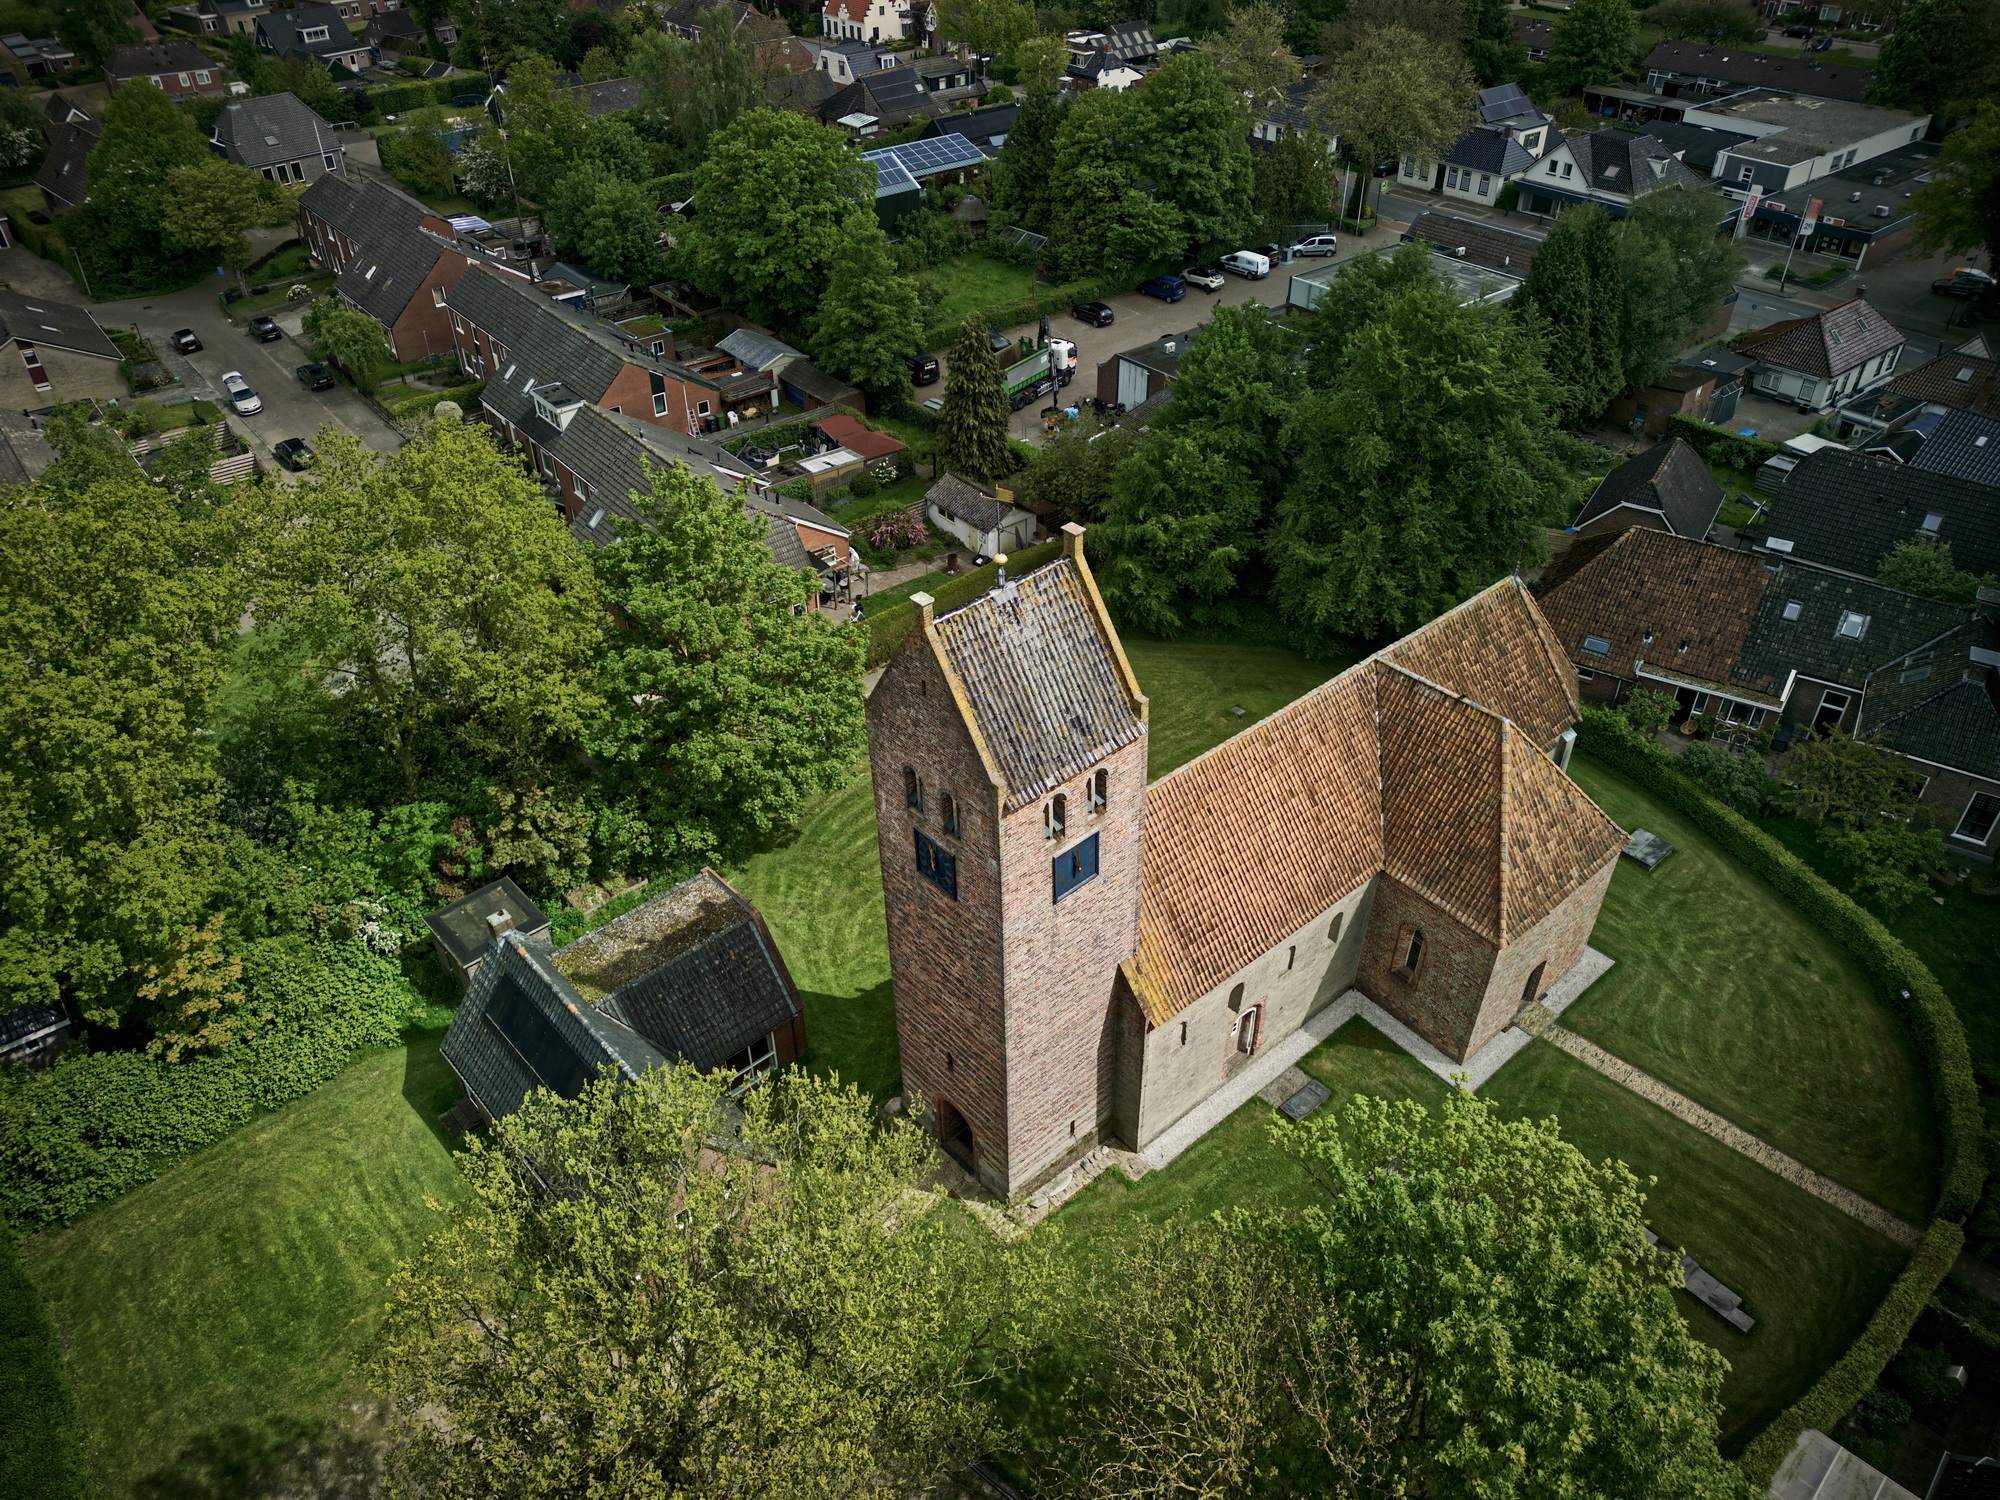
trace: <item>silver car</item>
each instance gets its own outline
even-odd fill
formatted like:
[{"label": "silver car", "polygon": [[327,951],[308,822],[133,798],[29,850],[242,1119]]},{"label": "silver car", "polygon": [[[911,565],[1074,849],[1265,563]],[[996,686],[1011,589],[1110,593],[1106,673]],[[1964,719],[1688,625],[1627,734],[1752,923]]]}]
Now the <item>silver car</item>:
[{"label": "silver car", "polygon": [[238,415],[246,416],[260,413],[262,409],[261,399],[243,378],[240,371],[224,372],[221,378],[228,401]]},{"label": "silver car", "polygon": [[1296,242],[1291,247],[1291,254],[1297,257],[1330,256],[1336,255],[1338,250],[1337,238],[1333,233],[1312,236]]}]

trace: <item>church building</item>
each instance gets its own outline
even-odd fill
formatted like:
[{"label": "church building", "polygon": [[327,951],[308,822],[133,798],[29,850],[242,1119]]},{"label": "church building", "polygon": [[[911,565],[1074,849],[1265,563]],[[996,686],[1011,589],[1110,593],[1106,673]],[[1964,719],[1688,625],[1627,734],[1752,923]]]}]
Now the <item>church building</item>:
[{"label": "church building", "polygon": [[919,618],[868,700],[868,724],[903,1075],[944,1147],[998,1196],[1027,1193],[1107,1136],[1142,1151],[1253,1056],[1351,989],[1360,991],[1454,1060],[1474,1054],[1581,959],[1625,835],[1565,773],[1578,707],[1575,671],[1522,582],[1505,580],[1149,785],[1148,706],[1084,559],[1082,527],[1066,526],[1065,556],[942,617],[919,595]]}]

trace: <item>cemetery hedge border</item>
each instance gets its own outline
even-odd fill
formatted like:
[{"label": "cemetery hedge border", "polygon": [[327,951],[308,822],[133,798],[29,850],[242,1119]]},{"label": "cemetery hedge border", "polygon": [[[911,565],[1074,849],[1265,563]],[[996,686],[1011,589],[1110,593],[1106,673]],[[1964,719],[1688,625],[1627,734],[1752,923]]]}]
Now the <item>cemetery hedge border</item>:
[{"label": "cemetery hedge border", "polygon": [[1780,451],[1779,445],[1759,439],[1746,437],[1722,427],[1676,412],[1668,418],[1668,435],[1685,439],[1708,463],[1753,471]]},{"label": "cemetery hedge border", "polygon": [[56,1329],[22,1261],[18,1237],[10,1227],[0,1223],[0,1492],[19,1500],[84,1500],[90,1492],[82,1459],[75,1404],[66,1376]]},{"label": "cemetery hedge border", "polygon": [[1963,1026],[1947,995],[1926,964],[1880,922],[1748,819],[1723,804],[1674,766],[1666,752],[1611,711],[1592,708],[1584,711],[1577,745],[1674,807],[1858,959],[1897,1004],[1924,1057],[1944,1145],[1944,1171],[1933,1223],[1856,1343],[1806,1394],[1751,1442],[1737,1462],[1754,1478],[1767,1483],[1804,1427],[1829,1430],[1876,1381],[1949,1271],[1964,1240],[1958,1221],[1976,1205],[1985,1179],[1983,1116]]}]

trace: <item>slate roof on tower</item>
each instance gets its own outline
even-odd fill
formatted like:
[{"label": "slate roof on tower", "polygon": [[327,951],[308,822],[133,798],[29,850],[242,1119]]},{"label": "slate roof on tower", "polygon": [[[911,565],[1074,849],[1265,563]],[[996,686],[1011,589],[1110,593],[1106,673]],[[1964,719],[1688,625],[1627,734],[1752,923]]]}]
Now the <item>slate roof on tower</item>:
[{"label": "slate roof on tower", "polygon": [[1008,812],[1027,804],[1146,732],[1146,703],[1080,557],[1065,557],[987,594],[968,606],[937,619],[931,629],[942,664],[964,706],[994,780],[1002,787]]},{"label": "slate roof on tower", "polygon": [[1544,753],[1578,714],[1574,672],[1521,582],[1503,581],[1148,787],[1138,954],[1125,968],[1126,980],[1155,1026],[1326,910],[1377,871],[1389,874],[1485,936],[1502,944],[1546,915],[1622,849],[1627,838]]}]

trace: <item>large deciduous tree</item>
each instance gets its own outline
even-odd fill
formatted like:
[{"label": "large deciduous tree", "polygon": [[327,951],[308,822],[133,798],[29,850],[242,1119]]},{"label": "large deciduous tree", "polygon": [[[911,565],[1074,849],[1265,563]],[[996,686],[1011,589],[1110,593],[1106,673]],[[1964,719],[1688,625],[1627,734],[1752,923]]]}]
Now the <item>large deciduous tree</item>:
[{"label": "large deciduous tree", "polygon": [[1537,320],[1546,338],[1548,371],[1558,385],[1558,403],[1567,421],[1580,422],[1596,417],[1624,386],[1624,362],[1621,342],[1625,297],[1617,228],[1606,210],[1596,204],[1578,204],[1562,210],[1515,298],[1515,307]]},{"label": "large deciduous tree", "polygon": [[376,372],[392,360],[392,352],[380,322],[336,297],[328,296],[311,301],[302,316],[302,330],[313,342],[316,354],[346,370],[357,382],[371,389]]},{"label": "large deciduous tree", "polygon": [[632,48],[627,66],[642,85],[642,111],[677,148],[681,162],[692,166],[704,157],[712,137],[744,116],[766,104],[762,84],[765,71],[758,58],[754,29],[740,24],[725,6],[706,14],[698,43],[657,29],[640,34]]},{"label": "large deciduous tree", "polygon": [[1554,23],[1547,66],[1550,83],[1564,94],[1578,93],[1586,87],[1619,79],[1634,65],[1637,23],[1628,0],[1576,0],[1576,4]]},{"label": "large deciduous tree", "polygon": [[870,219],[854,223],[847,242],[835,255],[824,294],[813,320],[813,354],[825,371],[856,385],[878,400],[907,398],[911,386],[905,357],[919,346],[921,312],[916,284],[911,278],[898,274],[884,235]]},{"label": "large deciduous tree", "polygon": [[[543,1091],[496,1127],[499,1141],[467,1143],[467,1201],[392,1279],[373,1378],[407,1419],[404,1456],[423,1493],[502,1492],[528,1500],[592,1493],[720,1499],[747,1494],[821,1496],[921,1493],[996,1438],[992,1387],[1013,1369],[1040,1316],[1051,1278],[1046,1246],[1036,1236],[1012,1245],[958,1228],[943,1197],[923,1191],[935,1147],[915,1124],[881,1125],[859,1092],[794,1071],[748,1094],[732,1124],[726,1076],[658,1068],[630,1086],[598,1081],[569,1103]],[[559,1171],[565,1190],[551,1195],[537,1175]]]},{"label": "large deciduous tree", "polygon": [[1488,86],[1519,78],[1527,64],[1526,49],[1515,39],[1507,0],[1463,0],[1460,9],[1463,30],[1462,43],[1468,61],[1479,83]]},{"label": "large deciduous tree", "polygon": [[266,696],[257,735],[279,736],[323,764],[342,763],[358,800],[389,804],[431,795],[470,801],[485,784],[539,785],[600,712],[591,668],[601,644],[606,620],[594,577],[541,488],[516,459],[498,452],[488,432],[444,413],[385,461],[329,427],[319,434],[317,462],[303,484],[268,489],[253,633],[246,645],[246,679]]},{"label": "large deciduous tree", "polygon": [[993,186],[995,212],[1002,214],[1014,224],[1037,233],[1046,232],[1056,195],[1053,189],[1056,145],[1066,106],[1060,96],[1051,91],[1030,88],[1012,128],[989,172]]},{"label": "large deciduous tree", "polygon": [[851,237],[857,211],[873,211],[872,173],[840,136],[799,115],[764,108],[744,116],[709,140],[708,154],[694,177],[694,214],[683,232],[682,255],[696,285],[765,323],[800,321],[818,304],[832,260]]},{"label": "large deciduous tree", "polygon": [[1901,13],[1892,32],[1882,40],[1868,97],[1871,103],[1947,118],[1968,116],[1982,103],[1992,103],[2000,86],[2000,9],[1988,0],[1925,0]]},{"label": "large deciduous tree", "polygon": [[1227,28],[1204,47],[1224,81],[1254,110],[1282,96],[1286,88],[1298,81],[1299,66],[1285,42],[1286,14],[1269,0],[1250,0],[1232,10]]},{"label": "large deciduous tree", "polygon": [[812,573],[779,565],[767,547],[764,521],[706,477],[679,465],[651,474],[651,493],[635,497],[641,518],[618,521],[619,540],[592,557],[605,596],[619,622],[599,667],[606,712],[589,741],[609,774],[614,826],[604,832],[607,847],[653,866],[718,856],[791,822],[811,799],[841,783],[864,744],[860,679],[864,634],[804,608],[820,586]]},{"label": "large deciduous tree", "polygon": [[1364,163],[1408,157],[1421,161],[1437,160],[1474,123],[1472,75],[1454,37],[1446,40],[1424,35],[1397,24],[1369,31],[1339,57],[1312,96],[1309,108],[1312,118],[1337,139],[1349,157]]},{"label": "large deciduous tree", "polygon": [[81,256],[99,296],[114,286],[179,281],[199,272],[205,263],[191,252],[164,254],[163,227],[170,213],[173,171],[209,161],[211,155],[188,115],[156,88],[136,86],[118,89],[104,111],[104,129],[89,156],[90,196],[86,203],[62,215],[65,242]]},{"label": "large deciduous tree", "polygon": [[2000,266],[2000,103],[1981,103],[1971,123],[1947,137],[1929,182],[1918,187],[1910,199],[1917,216],[1917,241],[1925,250],[1961,253],[1984,246],[1990,266]]},{"label": "large deciduous tree", "polygon": [[1005,476],[1016,466],[1008,442],[1009,407],[999,365],[988,348],[989,331],[983,318],[975,314],[963,320],[948,357],[947,384],[940,413],[934,457],[939,474],[948,471],[982,483]]},{"label": "large deciduous tree", "polygon": [[1139,178],[1151,181],[1153,196],[1177,211],[1179,232],[1187,239],[1211,245],[1237,241],[1251,226],[1254,179],[1246,136],[1245,105],[1205,54],[1193,53],[1172,55],[1134,94],[1141,106],[1134,123],[1132,147]]},{"label": "large deciduous tree", "polygon": [[133,1006],[145,967],[168,965],[207,901],[224,848],[217,813],[221,789],[207,727],[240,607],[218,525],[182,520],[174,493],[151,482],[116,444],[89,427],[86,412],[72,407],[50,418],[48,435],[63,457],[34,485],[10,488],[0,500],[0,820],[0,984],[15,1001],[67,1002],[90,1021],[116,1025]]},{"label": "large deciduous tree", "polygon": [[1289,431],[1298,471],[1281,503],[1267,551],[1277,574],[1273,592],[1282,614],[1304,629],[1361,636],[1406,632],[1508,572],[1533,563],[1542,555],[1542,528],[1567,512],[1574,488],[1563,439],[1550,418],[1554,384],[1542,369],[1540,343],[1518,325],[1461,304],[1450,290],[1429,275],[1380,304],[1373,322],[1347,340],[1344,364],[1328,386],[1299,404]]},{"label": "large deciduous tree", "polygon": [[1324,222],[1332,207],[1335,190],[1335,167],[1324,137],[1315,131],[1290,131],[1254,160],[1255,184],[1255,216],[1265,232],[1274,236],[1286,233],[1296,224]]},{"label": "large deciduous tree", "polygon": [[[1178,208],[1166,198],[1146,190],[1134,150],[1151,127],[1139,92],[1093,89],[1065,108],[1055,139],[1047,185],[1049,240],[1042,253],[1052,272],[1065,278],[1112,272],[1169,254],[1182,247],[1187,237]],[[1191,176],[1191,188],[1201,185]]]},{"label": "large deciduous tree", "polygon": [[1718,192],[1708,185],[1684,184],[1654,190],[1638,199],[1627,218],[1617,224],[1623,297],[1619,337],[1622,379],[1628,390],[1642,386],[1662,373],[1688,342],[1696,328],[1713,314],[1743,268],[1744,257],[1736,238],[1716,232],[1727,207]]},{"label": "large deciduous tree", "polygon": [[209,155],[198,162],[178,167],[171,171],[162,230],[168,243],[177,249],[214,257],[238,275],[239,283],[251,252],[245,233],[267,216],[263,181],[249,169]]},{"label": "large deciduous tree", "polygon": [[133,8],[121,0],[62,0],[55,6],[57,35],[85,67],[99,67],[115,47],[140,41],[138,33],[129,23]]},{"label": "large deciduous tree", "polygon": [[1011,60],[1016,49],[1040,31],[1035,6],[1027,0],[940,0],[937,9],[937,26],[940,33],[950,40],[961,43],[972,52],[1005,62]]}]

